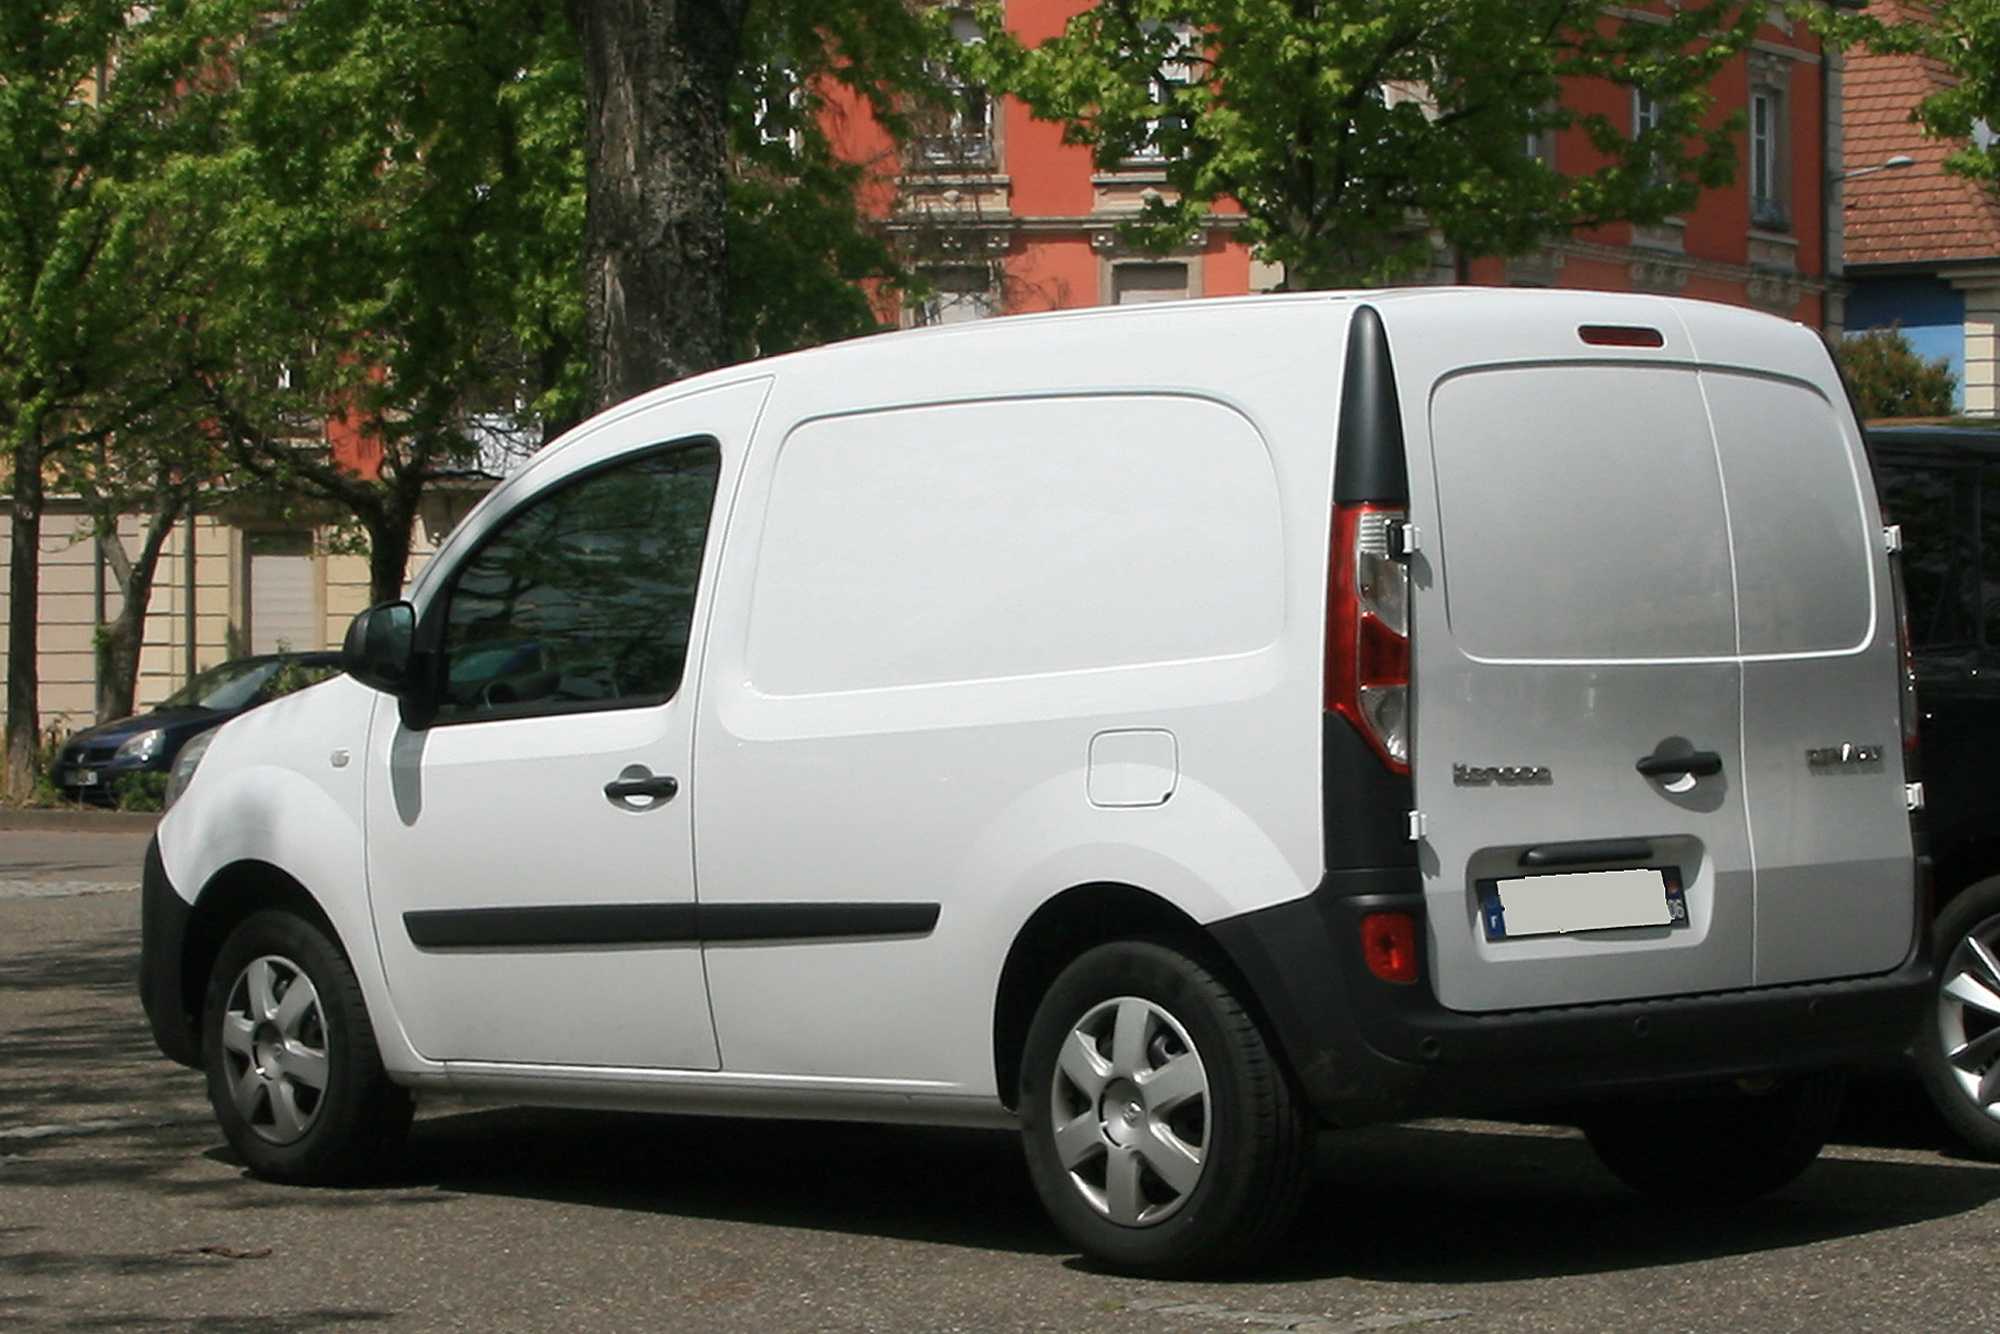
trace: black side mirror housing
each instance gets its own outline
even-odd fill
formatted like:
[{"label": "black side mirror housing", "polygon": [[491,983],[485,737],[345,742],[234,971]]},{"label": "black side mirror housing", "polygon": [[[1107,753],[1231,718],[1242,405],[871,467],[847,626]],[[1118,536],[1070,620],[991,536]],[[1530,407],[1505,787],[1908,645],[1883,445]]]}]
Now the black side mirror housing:
[{"label": "black side mirror housing", "polygon": [[341,666],[350,677],[381,692],[402,696],[416,683],[414,671],[416,615],[411,603],[401,600],[377,604],[358,614],[350,624],[342,645]]}]

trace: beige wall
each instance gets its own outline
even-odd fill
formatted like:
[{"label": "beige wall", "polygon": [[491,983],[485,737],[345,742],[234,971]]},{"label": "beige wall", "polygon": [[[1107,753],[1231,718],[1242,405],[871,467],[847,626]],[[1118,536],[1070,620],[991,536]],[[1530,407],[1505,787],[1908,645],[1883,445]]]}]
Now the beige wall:
[{"label": "beige wall", "polygon": [[[214,516],[199,516],[193,522],[194,550],[191,590],[187,522],[175,528],[156,576],[141,657],[138,701],[141,708],[158,703],[188,679],[190,598],[193,612],[193,667],[198,672],[247,651],[246,599],[242,595],[248,559],[243,527]],[[39,668],[42,726],[68,732],[96,723],[94,629],[98,613],[96,554],[86,518],[77,507],[52,501],[43,523],[41,544]],[[329,553],[324,529],[314,532],[313,563],[322,633],[317,643],[295,645],[301,649],[337,648],[351,617],[369,603],[368,568],[363,556]],[[440,525],[425,523],[415,533],[409,573],[414,575],[442,539]],[[0,624],[12,616],[7,595],[9,517],[0,513]],[[103,615],[108,619],[119,612],[116,582],[107,569],[103,575]],[[142,520],[131,516],[120,525],[128,550],[136,549]],[[4,652],[0,652],[0,685],[7,679]]]}]

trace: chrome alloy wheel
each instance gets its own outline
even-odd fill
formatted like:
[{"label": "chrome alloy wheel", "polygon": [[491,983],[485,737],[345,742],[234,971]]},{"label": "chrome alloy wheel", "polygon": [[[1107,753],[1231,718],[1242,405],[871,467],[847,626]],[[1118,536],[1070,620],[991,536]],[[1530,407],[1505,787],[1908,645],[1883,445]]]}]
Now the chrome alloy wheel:
[{"label": "chrome alloy wheel", "polygon": [[1169,1012],[1149,1000],[1126,996],[1106,1000],[1087,1012],[1064,1040],[1051,1090],[1051,1122],[1056,1152],[1073,1185],[1097,1212],[1120,1225],[1142,1227],[1165,1221],[1185,1203],[1202,1177],[1209,1136],[1209,1084],[1203,1064],[1184,1028]]},{"label": "chrome alloy wheel", "polygon": [[326,1026],[320,997],[309,977],[292,960],[267,954],[248,963],[238,975],[229,994],[220,1029],[230,1095],[243,1120],[257,1136],[277,1146],[296,1143],[310,1131],[322,1107],[329,1076]]},{"label": "chrome alloy wheel", "polygon": [[1991,916],[1973,925],[1955,945],[1939,974],[1937,1036],[1945,1068],[1969,1105],[2000,1122],[2000,916]]}]

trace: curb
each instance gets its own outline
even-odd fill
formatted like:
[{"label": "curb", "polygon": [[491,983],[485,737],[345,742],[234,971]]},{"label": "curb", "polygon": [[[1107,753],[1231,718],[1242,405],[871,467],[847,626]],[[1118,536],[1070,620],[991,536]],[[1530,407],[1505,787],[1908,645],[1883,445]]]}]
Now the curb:
[{"label": "curb", "polygon": [[149,834],[161,819],[158,813],[112,811],[80,807],[58,808],[0,807],[0,832],[9,830],[117,834]]}]

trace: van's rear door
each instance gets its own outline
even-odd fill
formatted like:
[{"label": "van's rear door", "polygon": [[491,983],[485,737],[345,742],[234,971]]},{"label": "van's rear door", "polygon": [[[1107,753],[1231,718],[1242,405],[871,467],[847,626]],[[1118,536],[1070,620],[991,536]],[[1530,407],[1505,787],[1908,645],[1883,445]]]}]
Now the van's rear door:
[{"label": "van's rear door", "polygon": [[[1893,660],[1884,661],[1869,504],[1825,388],[1777,374],[1705,366],[1676,305],[1643,298],[1548,292],[1475,315],[1421,300],[1382,304],[1404,403],[1418,552],[1412,563],[1414,773],[1437,994],[1452,1009],[1486,1011],[1690,993],[1893,967],[1908,946],[1909,900],[1883,891],[1895,876],[1885,861],[1908,849],[1892,715],[1879,768],[1842,787],[1807,770],[1808,745],[1871,745],[1883,703],[1894,713]],[[1754,320],[1745,356],[1784,327]]]},{"label": "van's rear door", "polygon": [[1745,312],[1703,309],[1687,323],[1706,368],[1701,376],[1718,447],[1732,523],[1744,689],[1744,770],[1756,874],[1756,983],[1763,985],[1888,971],[1907,957],[1917,925],[1896,674],[1901,668],[1880,518],[1857,425],[1830,378],[1824,350],[1800,330],[1796,364],[1781,374],[1732,369],[1775,354]]},{"label": "van's rear door", "polygon": [[[1516,1009],[1749,986],[1755,973],[1755,925],[1727,503],[1697,371],[1680,328],[1653,302],[1607,320],[1602,304],[1553,293],[1485,329],[1468,329],[1462,307],[1448,327],[1426,328],[1425,309],[1383,305],[1403,398],[1419,551],[1413,562],[1413,771],[1425,828],[1423,855],[1438,999],[1456,1010]],[[1610,322],[1656,329],[1661,347],[1592,347],[1579,341],[1578,327]],[[1474,349],[1505,350],[1505,361],[1464,354]],[[1464,356],[1450,365],[1442,339]]]}]

